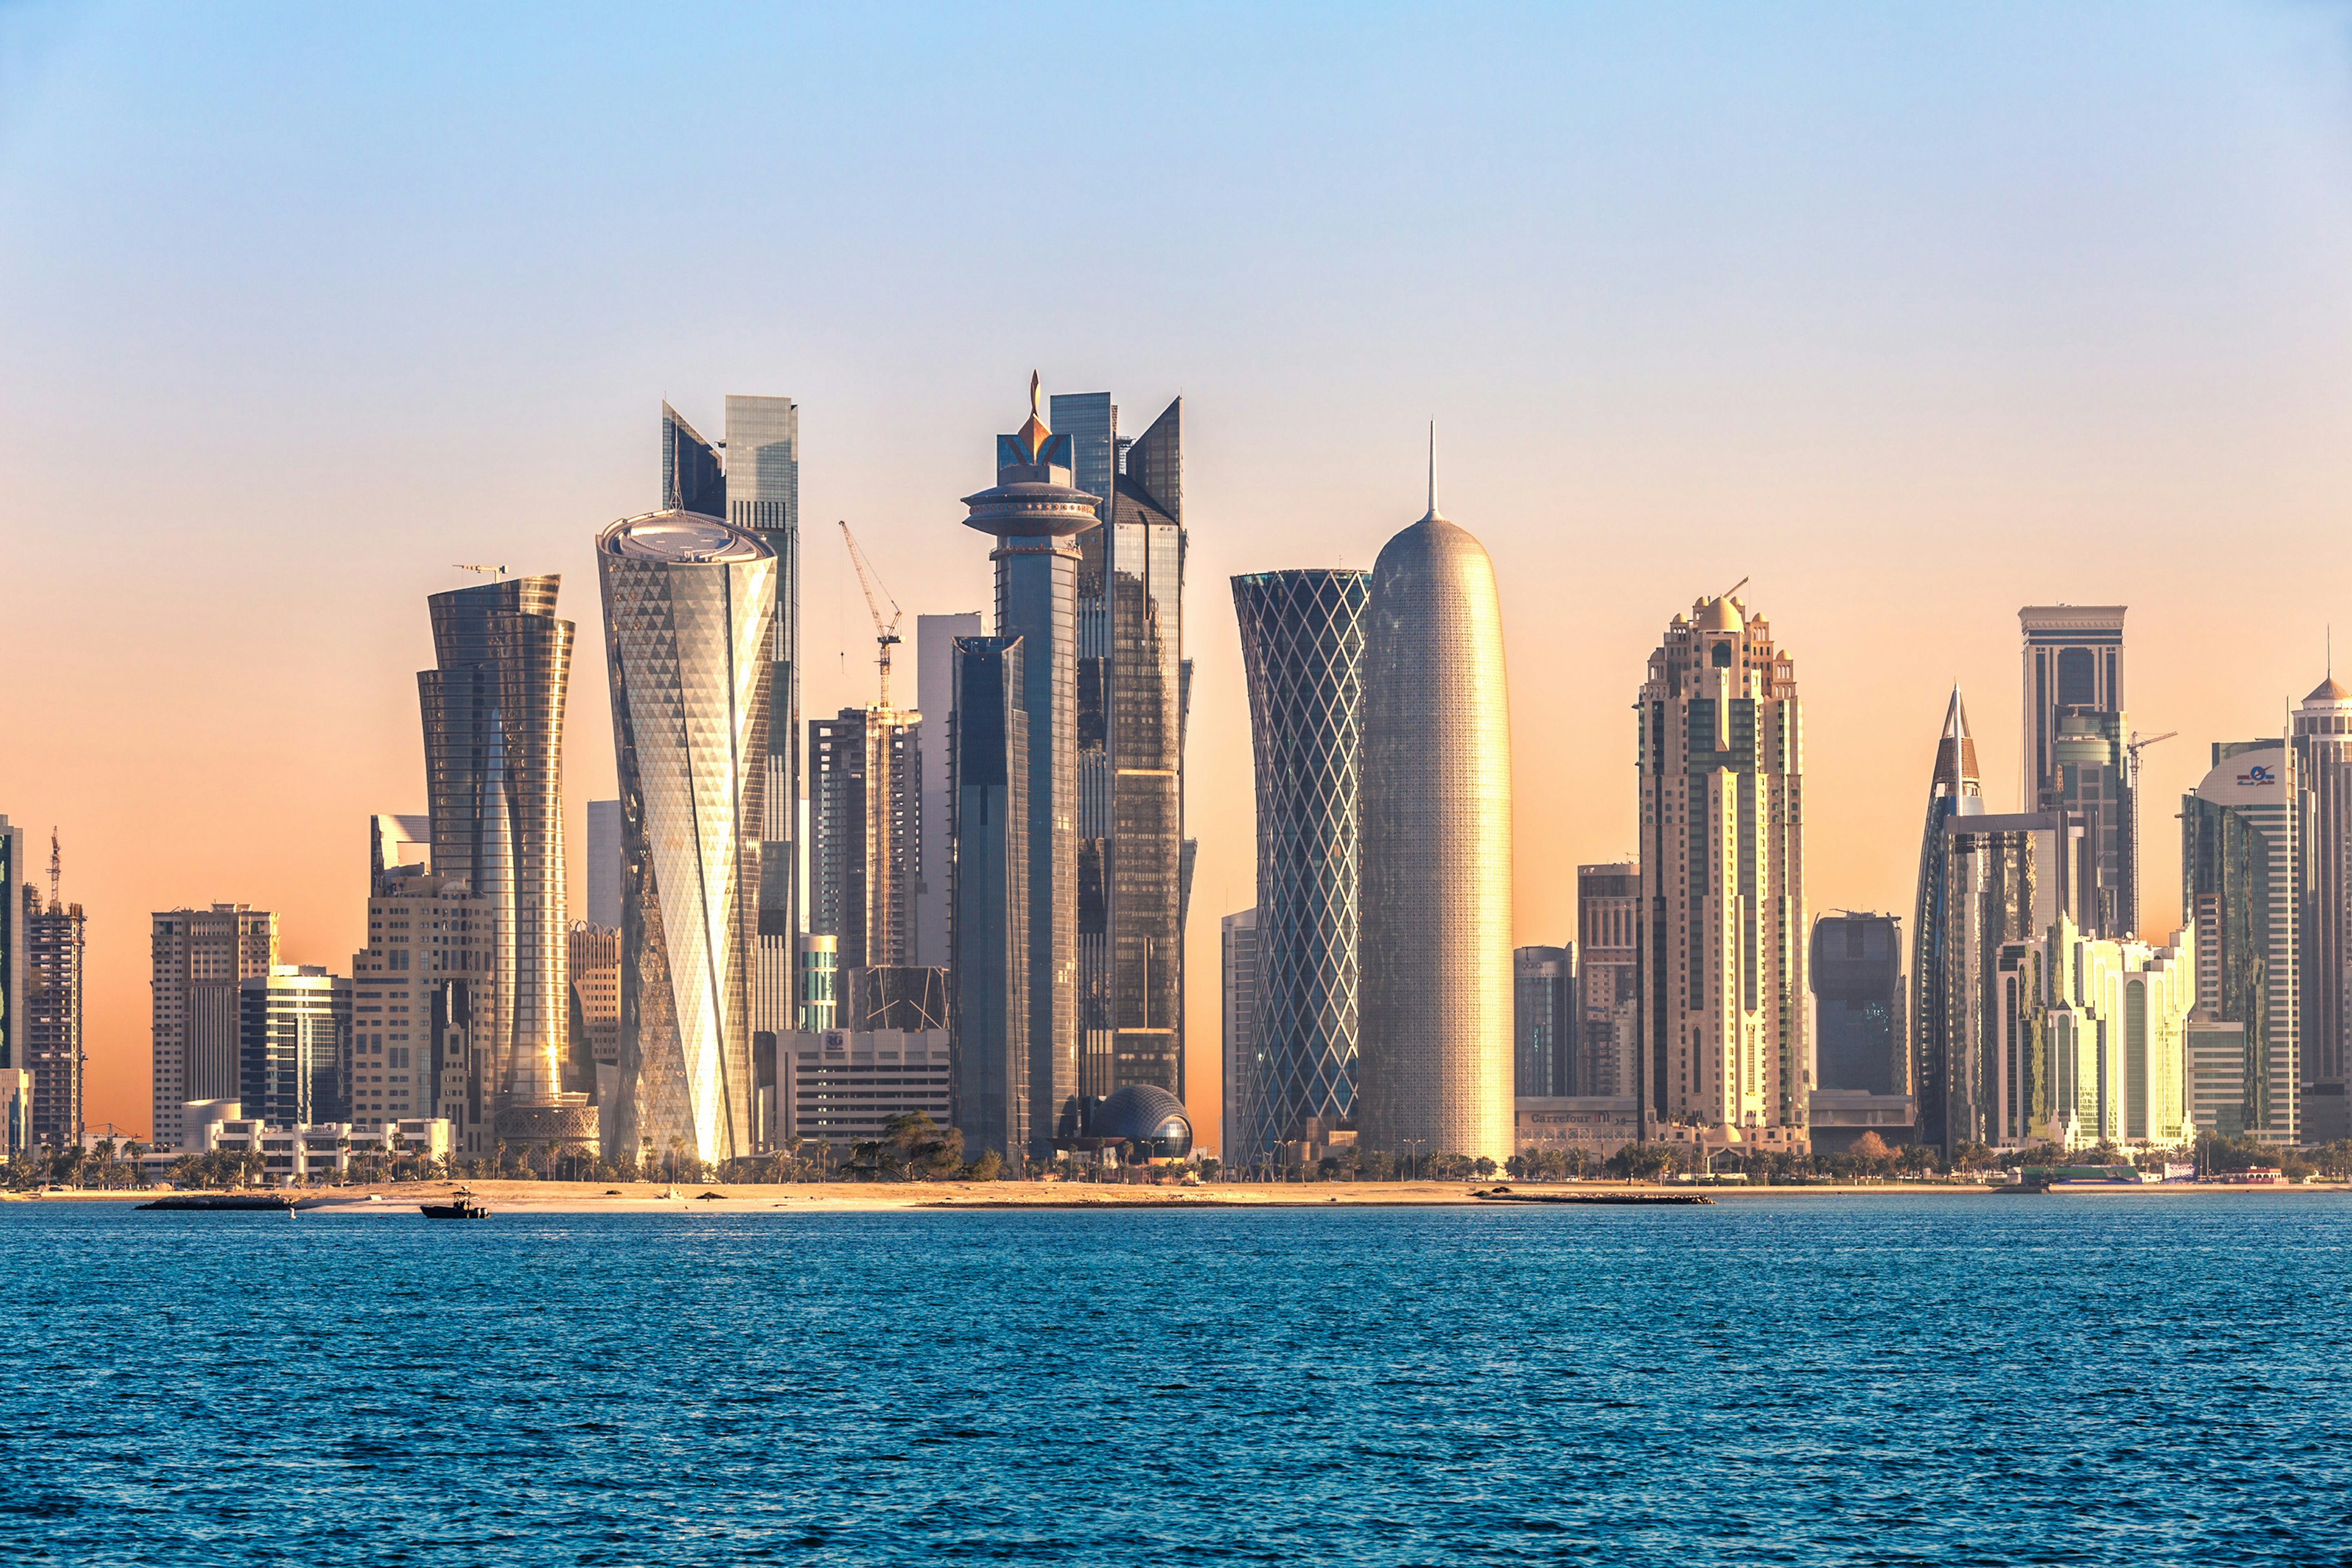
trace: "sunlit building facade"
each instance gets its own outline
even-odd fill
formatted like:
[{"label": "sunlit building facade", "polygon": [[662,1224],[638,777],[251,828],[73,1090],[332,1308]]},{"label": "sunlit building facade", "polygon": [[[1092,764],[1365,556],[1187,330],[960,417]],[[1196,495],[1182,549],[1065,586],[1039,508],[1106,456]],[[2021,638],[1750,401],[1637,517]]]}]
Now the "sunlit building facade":
[{"label": "sunlit building facade", "polygon": [[580,1109],[565,1100],[562,1078],[569,1015],[567,891],[562,769],[563,728],[575,627],[555,615],[560,578],[542,575],[501,580],[429,597],[437,667],[418,674],[435,875],[461,880],[496,910],[492,1012],[484,1039],[493,1124],[509,1142],[532,1143],[577,1138]]},{"label": "sunlit building facade", "polygon": [[235,1101],[241,1096],[241,985],[246,979],[267,975],[278,958],[277,915],[242,904],[217,903],[204,910],[186,909],[156,912],[152,919],[152,1138],[159,1147],[187,1147],[194,1129],[184,1122],[184,1106],[193,1101]]},{"label": "sunlit building facade", "polygon": [[1232,580],[1250,704],[1255,789],[1257,904],[1251,942],[1255,955],[1253,1022],[1223,1158],[1239,1163],[1273,1157],[1309,1122],[1331,1127],[1354,1117],[1360,1038],[1365,617],[1371,575],[1361,570],[1307,569],[1240,575]]},{"label": "sunlit building facade", "polygon": [[1055,431],[1070,438],[1074,487],[1096,498],[1099,525],[1076,535],[1077,898],[1076,937],[1081,1093],[1100,1098],[1129,1083],[1146,1083],[1182,1096],[1183,739],[1189,669],[1182,653],[1183,526],[1181,473],[1181,399],[1173,400],[1139,438],[1119,435],[1117,407],[1107,392],[1054,395],[1047,411]]},{"label": "sunlit building facade", "polygon": [[2183,908],[2193,931],[2197,965],[2197,1024],[2235,1024],[2243,1029],[2242,1099],[2237,1120],[2245,1134],[2284,1146],[2300,1142],[2300,1024],[2298,862],[2301,848],[2295,749],[2280,739],[2215,743],[2211,770],[2181,805]]},{"label": "sunlit building facade", "polygon": [[1773,642],[1768,623],[1727,595],[1697,601],[1689,616],[1676,615],[1651,660],[1637,706],[1645,959],[1643,1016],[1644,1112],[1660,1122],[1766,1147],[1803,1145],[1810,1123],[1806,1027],[1807,967],[1801,712],[1792,656]]},{"label": "sunlit building facade", "polygon": [[668,511],[622,520],[597,540],[625,831],[619,1080],[603,1141],[613,1157],[682,1149],[689,1157],[716,1163],[752,1152],[752,1010],[760,910],[761,824],[766,820],[776,555],[761,535],[707,516]]},{"label": "sunlit building facade", "polygon": [[1362,1144],[1391,1152],[1441,1152],[1501,1162],[1512,1153],[1513,911],[1512,761],[1499,596],[1491,563],[1476,539],[1436,511],[1433,494],[1428,514],[1388,541],[1372,571],[1366,620],[1361,847],[1361,995],[1357,1121]]}]

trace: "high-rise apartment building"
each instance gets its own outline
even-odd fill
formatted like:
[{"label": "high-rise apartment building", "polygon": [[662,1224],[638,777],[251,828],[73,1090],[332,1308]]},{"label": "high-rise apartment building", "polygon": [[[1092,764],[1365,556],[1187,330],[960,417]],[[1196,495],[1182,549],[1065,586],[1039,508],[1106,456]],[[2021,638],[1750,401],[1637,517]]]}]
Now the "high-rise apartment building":
[{"label": "high-rise apartment building", "polygon": [[1074,598],[1076,674],[1077,998],[1082,1094],[1100,1098],[1129,1083],[1145,1083],[1182,1096],[1183,741],[1189,670],[1182,653],[1182,579],[1181,399],[1173,400],[1139,438],[1119,436],[1117,408],[1107,392],[1055,395],[1047,414],[1055,429],[1070,437],[1075,488],[1095,498],[1099,526],[1079,532]]},{"label": "high-rise apartment building", "polygon": [[621,933],[618,928],[575,921],[570,931],[569,958],[572,1016],[570,1070],[572,1089],[590,1094],[592,1103],[601,1106],[611,1099],[618,1081],[620,1000]]},{"label": "high-rise apartment building", "polygon": [[2071,846],[2090,931],[2118,940],[2137,933],[2138,896],[2137,795],[2124,692],[2123,628],[2126,606],[2026,605],[2019,611],[2023,638],[2023,805],[2028,811],[2068,811],[2080,831]]},{"label": "high-rise apartment building", "polygon": [[236,903],[215,903],[207,910],[184,909],[153,914],[152,942],[152,1138],[157,1147],[185,1147],[189,1130],[184,1126],[183,1108],[191,1101],[237,1100],[242,1095],[241,985],[247,979],[266,976],[278,959],[277,915]]},{"label": "high-rise apartment building", "polygon": [[1514,952],[1514,1098],[1569,1096],[1577,1094],[1575,1065],[1578,1039],[1576,956],[1572,946],[1524,946]]},{"label": "high-rise apartment building", "polygon": [[1255,776],[1258,902],[1254,918],[1255,998],[1250,1052],[1238,1085],[1229,1079],[1223,1158],[1237,1164],[1276,1157],[1285,1144],[1355,1116],[1360,1046],[1365,620],[1371,574],[1360,570],[1306,569],[1246,574],[1232,579],[1250,703]]},{"label": "high-rise apartment building", "polygon": [[917,616],[917,710],[926,717],[916,736],[918,791],[916,876],[908,963],[928,966],[945,966],[949,962],[952,847],[952,787],[949,751],[953,718],[955,640],[982,636],[984,627],[979,612]]},{"label": "high-rise apartment building", "polygon": [[1640,860],[1644,907],[1643,1109],[1661,1122],[1730,1130],[1767,1146],[1804,1143],[1809,1125],[1805,1020],[1807,983],[1801,713],[1792,655],[1773,642],[1767,621],[1727,595],[1697,600],[1690,616],[1675,616],[1640,692]]},{"label": "high-rise apartment building", "polygon": [[919,713],[877,705],[864,710],[845,707],[834,719],[810,721],[807,757],[811,786],[809,930],[839,938],[840,963],[845,970],[908,963],[913,931],[920,832]]},{"label": "high-rise apartment building", "polygon": [[1433,473],[1429,511],[1384,544],[1373,571],[1366,619],[1361,852],[1361,1010],[1357,1121],[1364,1145],[1399,1154],[1430,1151],[1503,1161],[1512,1153],[1512,763],[1499,597],[1490,560],[1475,538],[1437,512]]},{"label": "high-rise apartment building", "polygon": [[2298,1143],[2301,1086],[2298,869],[2301,855],[2297,750],[2280,739],[2214,744],[2211,769],[2182,805],[2183,909],[2193,931],[2197,966],[2195,1024],[2234,1024],[2242,1027],[2244,1059],[2240,1123],[2243,1133],[2280,1145]]},{"label": "high-rise apartment building", "polygon": [[555,615],[560,578],[544,575],[501,580],[429,597],[437,667],[419,673],[435,876],[459,879],[497,910],[487,1040],[478,1023],[475,1047],[488,1050],[487,1093],[499,1136],[517,1144],[577,1140],[593,1111],[565,1096],[562,1084],[568,1021],[568,925],[562,772],[563,724],[575,627]]},{"label": "high-rise apartment building", "polygon": [[1819,917],[1812,928],[1809,967],[1815,1011],[1813,1088],[1895,1096],[1910,1093],[1909,1041],[1905,1021],[1903,948],[1899,919],[1894,915],[1837,911]]},{"label": "high-rise apartment building", "polygon": [[2302,1095],[2301,1132],[2311,1144],[2352,1137],[2352,1118],[2347,1118],[2347,1085],[2352,1085],[2352,691],[2334,680],[2331,673],[2294,710],[2291,723],[2303,837],[2298,911]]},{"label": "high-rise apartment building", "polygon": [[950,921],[951,1046],[956,1064],[955,1117],[971,1155],[989,1149],[1010,1160],[1049,1151],[1055,1119],[1076,1089],[1075,1064],[1055,1053],[1059,1041],[1052,1029],[1034,1030],[1028,993],[1033,969],[1031,875],[1029,724],[1023,638],[975,637],[955,642],[955,717],[950,754],[953,841]]},{"label": "high-rise apartment building", "polygon": [[[760,836],[758,907],[751,1025],[754,1034],[774,1035],[795,1027],[796,939],[804,922],[799,906],[801,764],[798,584],[798,405],[786,396],[729,395],[725,401],[725,440],[713,446],[671,407],[662,405],[662,510],[709,516],[758,534],[774,553],[773,605],[764,688],[769,693],[763,806],[755,826]],[[592,923],[614,924],[603,915],[592,909]]]},{"label": "high-rise apartment building", "polygon": [[592,800],[587,803],[586,921],[593,927],[616,930],[620,921],[622,851],[622,805],[618,800]]},{"label": "high-rise apartment building", "polygon": [[[996,540],[995,638],[1018,639],[1026,773],[1016,794],[1025,819],[1028,1153],[1044,1155],[1055,1137],[1076,1137],[1082,1089],[1078,1058],[1077,930],[1081,910],[1078,852],[1076,575],[1081,557],[1076,536],[1097,525],[1097,496],[1073,486],[1071,439],[1050,430],[1043,416],[1034,374],[1029,417],[1019,431],[998,437],[996,485],[966,497],[967,525]],[[958,776],[958,877],[965,871],[963,777]],[[959,723],[973,689],[959,678]],[[972,874],[994,887],[1003,873],[975,868]],[[992,830],[981,830],[1000,849]]]},{"label": "high-rise apartment building", "polygon": [[27,1065],[19,1015],[27,985],[26,934],[22,929],[22,911],[27,892],[25,833],[0,815],[0,1155],[14,1155],[32,1148],[33,1078]]},{"label": "high-rise apartment building", "polygon": [[246,1116],[279,1129],[348,1121],[353,1061],[351,1056],[353,988],[350,979],[331,974],[323,966],[272,964],[267,974],[247,978],[240,985],[240,1100]]},{"label": "high-rise apartment building", "polygon": [[1244,1144],[1243,1131],[1254,1086],[1254,1064],[1258,1047],[1260,959],[1257,910],[1254,908],[1221,918],[1221,984],[1222,1135],[1219,1152],[1226,1162],[1239,1161]]},{"label": "high-rise apartment building", "polygon": [[597,541],[624,822],[620,1060],[614,1106],[603,1136],[608,1157],[658,1155],[673,1148],[715,1163],[752,1152],[753,994],[761,917],[765,789],[772,774],[770,741],[777,557],[763,535],[708,516],[672,511],[625,519],[606,528]]},{"label": "high-rise apartment building", "polygon": [[1639,932],[1642,925],[1640,866],[1630,862],[1578,865],[1578,939],[1579,1047],[1575,1092],[1582,1096],[1633,1097],[1640,1069]]},{"label": "high-rise apartment building", "polygon": [[83,1029],[85,921],[83,907],[60,900],[60,861],[55,832],[51,839],[50,893],[45,905],[29,881],[24,888],[21,934],[25,956],[24,989],[14,999],[0,999],[0,1006],[12,1005],[19,1010],[24,1067],[33,1074],[30,1131],[34,1142],[59,1150],[78,1145],[82,1133],[85,1056]]},{"label": "high-rise apartment building", "polygon": [[[367,943],[352,955],[351,978],[343,995],[349,1026],[344,1116],[362,1131],[375,1131],[408,1118],[446,1119],[457,1152],[470,1158],[494,1153],[497,1100],[492,1029],[506,1012],[495,1004],[505,922],[495,900],[473,891],[462,879],[434,875],[427,866],[413,864],[386,868],[374,878],[367,908]],[[248,1116],[275,1115],[250,1102],[244,1109]],[[310,1114],[305,1121],[339,1120]]]}]

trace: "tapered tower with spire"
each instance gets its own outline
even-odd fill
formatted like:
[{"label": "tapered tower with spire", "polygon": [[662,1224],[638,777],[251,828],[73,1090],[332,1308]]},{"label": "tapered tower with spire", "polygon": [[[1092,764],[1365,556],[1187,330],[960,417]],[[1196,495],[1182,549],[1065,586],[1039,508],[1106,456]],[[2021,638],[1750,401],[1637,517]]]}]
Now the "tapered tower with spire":
[{"label": "tapered tower with spire", "polygon": [[1984,815],[1981,782],[1962,696],[1956,683],[1949,700],[1932,775],[1921,849],[1913,927],[1912,993],[1909,1017],[1913,1043],[1905,1069],[1908,1079],[1899,1091],[1916,1094],[1921,1135],[1933,1146],[1945,1143],[1951,1076],[1943,1056],[1953,1032],[1947,1016],[1954,1000],[1949,980],[1948,924],[1944,905],[1950,884],[1944,868],[1953,843],[1945,825],[1954,817]]}]

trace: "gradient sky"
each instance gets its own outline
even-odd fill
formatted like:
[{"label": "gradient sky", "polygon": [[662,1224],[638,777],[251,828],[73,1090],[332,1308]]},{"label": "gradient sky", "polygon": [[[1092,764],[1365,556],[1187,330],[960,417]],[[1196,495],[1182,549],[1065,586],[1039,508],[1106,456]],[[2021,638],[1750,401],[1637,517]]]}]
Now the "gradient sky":
[{"label": "gradient sky", "polygon": [[414,672],[432,658],[423,596],[466,582],[458,560],[560,573],[583,636],[566,756],[576,898],[586,801],[614,791],[591,540],[607,521],[656,503],[660,398],[717,434],[725,393],[789,394],[803,404],[806,712],[870,695],[869,628],[830,521],[847,517],[908,614],[982,607],[991,568],[954,499],[991,481],[992,435],[1018,424],[1033,365],[1052,391],[1113,390],[1130,425],[1187,397],[1192,825],[1202,845],[1190,939],[1192,1110],[1216,1114],[1216,919],[1254,896],[1247,722],[1227,576],[1279,565],[1368,564],[1422,507],[1424,420],[1438,421],[1444,509],[1486,542],[1502,579],[1516,741],[1519,942],[1572,936],[1574,863],[1622,855],[1635,837],[1631,700],[1666,619],[1738,579],[1797,659],[1807,731],[1811,904],[1909,910],[1925,786],[1948,687],[1964,683],[1997,810],[2016,792],[2021,603],[2126,603],[2133,722],[2183,736],[2147,753],[2148,926],[2178,910],[2175,808],[2215,740],[2278,731],[2286,702],[2315,685],[2352,565],[2352,16],[2342,5],[2066,5],[966,7],[0,5],[0,813],[66,845],[66,891],[89,910],[90,1122],[147,1128],[148,912],[232,898],[282,911],[286,959],[345,967],[363,929],[365,814],[424,809]]}]

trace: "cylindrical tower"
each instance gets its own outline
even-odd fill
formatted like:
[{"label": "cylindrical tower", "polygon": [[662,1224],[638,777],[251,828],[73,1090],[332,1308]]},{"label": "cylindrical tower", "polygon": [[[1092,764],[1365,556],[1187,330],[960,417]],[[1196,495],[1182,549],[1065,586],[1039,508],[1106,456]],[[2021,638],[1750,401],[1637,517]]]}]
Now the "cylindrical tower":
[{"label": "cylindrical tower", "polygon": [[1309,569],[1239,575],[1232,579],[1250,701],[1257,825],[1257,987],[1251,1065],[1233,1120],[1237,1146],[1223,1152],[1227,1163],[1241,1164],[1269,1156],[1313,1118],[1324,1130],[1355,1114],[1359,1022],[1359,961],[1364,629],[1370,574],[1362,571]]},{"label": "cylindrical tower", "polygon": [[1360,1057],[1358,1096],[1360,1141],[1394,1153],[1507,1157],[1512,1147],[1513,924],[1511,753],[1499,599],[1490,561],[1477,541],[1431,506],[1428,515],[1388,542],[1373,570],[1366,638]]},{"label": "cylindrical tower", "polygon": [[671,510],[624,520],[607,528],[597,541],[624,831],[621,1017],[618,1106],[603,1131],[608,1156],[683,1154],[714,1163],[751,1152],[752,1083],[751,1014],[772,662],[769,657],[776,605],[774,550],[760,534],[707,516]]},{"label": "cylindrical tower", "polygon": [[1050,431],[1040,410],[1038,380],[1033,372],[1031,416],[1019,432],[998,437],[997,485],[966,498],[968,526],[996,538],[996,637],[1019,639],[1026,731],[1027,964],[1029,1147],[1031,1157],[1049,1157],[1053,1139],[1076,1135],[1079,1088],[1076,992],[1076,572],[1079,558],[1073,536],[1097,525],[1097,497],[1074,487],[1072,439]]}]

